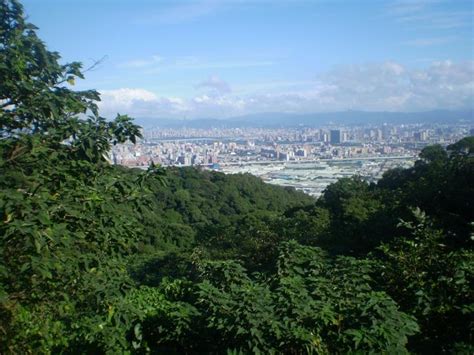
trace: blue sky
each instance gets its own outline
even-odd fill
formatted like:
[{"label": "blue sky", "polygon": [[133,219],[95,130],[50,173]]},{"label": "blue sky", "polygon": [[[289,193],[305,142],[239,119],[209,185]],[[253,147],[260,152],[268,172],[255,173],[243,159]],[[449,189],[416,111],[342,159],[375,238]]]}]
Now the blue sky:
[{"label": "blue sky", "polygon": [[460,0],[442,1],[428,0],[396,1],[359,0],[333,1],[245,1],[231,0],[227,1],[75,0],[23,0],[28,19],[40,28],[39,34],[52,50],[60,52],[65,61],[80,60],[85,67],[102,58],[101,64],[85,74],[87,78],[76,85],[78,89],[95,88],[102,93],[102,113],[107,116],[118,111],[141,117],[222,117],[261,112],[317,112],[353,109],[368,110],[409,111],[472,108],[474,96],[473,2]]}]

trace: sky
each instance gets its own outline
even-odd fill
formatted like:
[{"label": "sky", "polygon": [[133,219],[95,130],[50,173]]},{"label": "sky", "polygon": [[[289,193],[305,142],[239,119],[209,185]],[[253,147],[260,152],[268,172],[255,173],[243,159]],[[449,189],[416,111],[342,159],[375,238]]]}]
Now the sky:
[{"label": "sky", "polygon": [[461,110],[474,109],[474,1],[454,0],[314,0],[308,1],[220,0],[167,1],[134,0],[22,0],[28,20],[39,27],[38,33],[50,49],[61,53],[63,62],[80,61],[84,64],[86,79],[76,83],[76,89],[97,89],[101,94],[101,114],[109,118],[118,112],[141,118],[221,118],[266,112],[308,113],[353,110],[378,111],[422,111],[440,109]]}]

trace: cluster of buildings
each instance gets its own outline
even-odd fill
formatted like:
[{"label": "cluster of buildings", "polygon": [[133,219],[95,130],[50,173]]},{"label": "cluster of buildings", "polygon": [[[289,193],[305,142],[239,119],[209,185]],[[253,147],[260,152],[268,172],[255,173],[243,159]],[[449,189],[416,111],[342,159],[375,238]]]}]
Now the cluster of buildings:
[{"label": "cluster of buildings", "polygon": [[379,127],[373,126],[306,128],[233,128],[191,129],[187,128],[177,129],[157,129],[144,131],[144,139],[135,144],[125,144],[114,146],[110,158],[113,163],[133,167],[148,166],[150,162],[167,166],[201,166],[215,168],[228,165],[237,165],[270,162],[313,161],[324,159],[348,159],[360,157],[397,156],[416,156],[423,147],[429,144],[449,144],[473,133],[473,129],[466,125],[430,125],[426,124],[394,125],[385,124]]},{"label": "cluster of buildings", "polygon": [[468,135],[474,135],[474,128],[462,124],[446,125],[414,124],[410,125],[384,125],[378,126],[335,127],[331,126],[320,128],[264,128],[160,129],[143,131],[144,139],[135,144],[121,144],[113,148],[110,158],[113,163],[133,167],[146,167],[152,162],[166,166],[198,166],[205,169],[219,170],[225,173],[248,173],[258,176],[266,182],[282,186],[290,186],[316,197],[321,195],[327,186],[341,178],[357,175],[367,181],[374,182],[381,178],[386,171],[398,167],[406,168],[413,165],[421,149],[427,145],[434,144],[449,145]]}]

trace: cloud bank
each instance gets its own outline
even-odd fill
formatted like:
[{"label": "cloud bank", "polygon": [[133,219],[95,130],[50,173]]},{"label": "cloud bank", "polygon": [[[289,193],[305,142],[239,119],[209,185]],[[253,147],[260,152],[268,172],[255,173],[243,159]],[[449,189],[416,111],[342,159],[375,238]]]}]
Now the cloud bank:
[{"label": "cloud bank", "polygon": [[439,109],[474,109],[474,61],[456,63],[448,61],[435,62],[423,69],[410,68],[395,62],[388,62],[364,65],[356,65],[338,68],[321,75],[305,87],[297,90],[267,93],[264,89],[245,95],[237,95],[231,89],[231,85],[217,76],[212,76],[195,85],[196,93],[195,97],[174,97],[158,96],[152,92],[141,88],[124,88],[102,91],[101,114],[109,118],[118,112],[137,117],[184,118],[196,118],[201,117],[222,118],[245,114],[265,112],[280,112],[303,113],[349,110],[384,111],[419,111]]}]

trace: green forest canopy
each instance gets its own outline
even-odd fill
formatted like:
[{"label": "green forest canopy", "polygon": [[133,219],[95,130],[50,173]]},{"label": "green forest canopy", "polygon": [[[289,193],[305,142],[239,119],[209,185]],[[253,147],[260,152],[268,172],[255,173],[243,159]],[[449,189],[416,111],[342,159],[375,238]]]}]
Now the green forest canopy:
[{"label": "green forest canopy", "polygon": [[292,189],[271,186],[250,175],[227,175],[190,168],[161,168],[153,166],[146,172],[110,165],[105,157],[112,145],[141,137],[138,128],[128,116],[119,115],[111,122],[98,115],[96,91],[73,91],[72,86],[82,75],[80,63],[60,64],[60,54],[49,51],[37,36],[35,27],[25,21],[22,6],[15,0],[0,1],[0,218],[0,353],[195,353],[339,353],[356,352],[417,353],[472,352],[473,275],[474,165],[473,156],[474,136],[447,147],[435,146],[425,148],[413,168],[391,170],[376,184],[369,184],[356,177],[343,179],[329,186],[318,201]]}]

